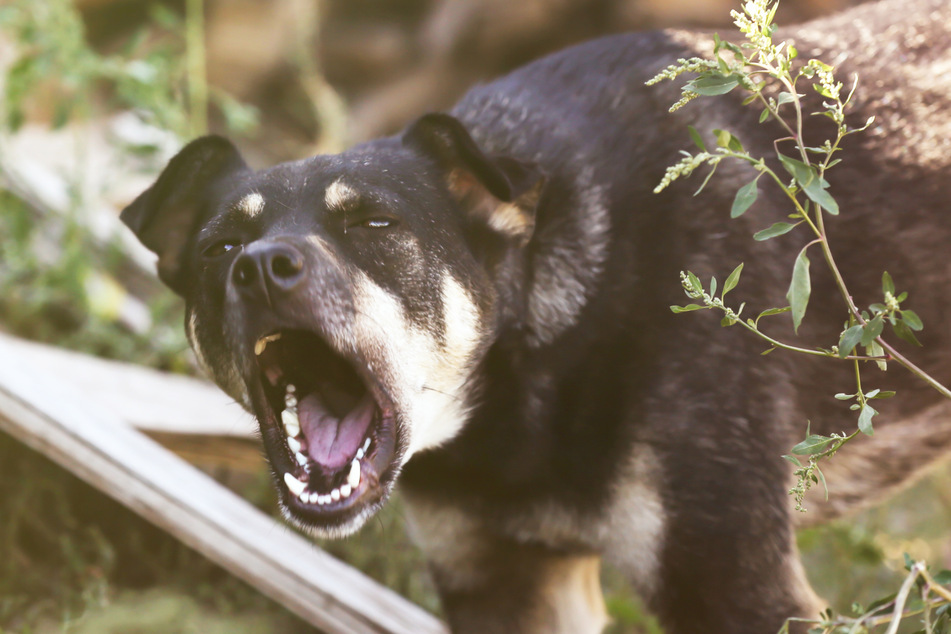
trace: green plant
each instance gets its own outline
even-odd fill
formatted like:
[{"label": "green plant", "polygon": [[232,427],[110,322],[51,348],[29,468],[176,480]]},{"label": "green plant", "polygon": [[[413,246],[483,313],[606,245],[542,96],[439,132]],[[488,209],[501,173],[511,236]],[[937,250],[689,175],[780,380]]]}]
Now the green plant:
[{"label": "green plant", "polygon": [[[727,328],[738,324],[769,344],[765,354],[776,349],[846,361],[854,366],[855,392],[835,394],[835,399],[854,402],[849,407],[858,414],[856,429],[849,434],[809,434],[784,457],[796,466],[797,484],[789,491],[801,512],[805,494],[813,484],[826,484],[818,462],[831,457],[858,434],[873,434],[873,419],[878,413],[870,401],[894,396],[894,392],[864,388],[859,370],[862,363],[874,363],[883,371],[889,362],[898,363],[949,399],[951,391],[905,357],[883,335],[887,323],[898,338],[915,345],[920,345],[914,333],[924,327],[916,312],[902,306],[908,293],[898,293],[890,274],[882,273],[882,300],[863,309],[855,304],[832,251],[825,226],[826,216],[837,216],[841,212],[824,176],[841,161],[835,156],[847,136],[864,131],[874,120],[870,118],[862,127],[848,127],[845,115],[858,81],[843,96],[843,84],[835,79],[833,68],[819,59],[797,62],[798,50],[784,42],[773,42],[778,0],[749,0],[731,14],[745,41],[739,45],[714,36],[713,59],[683,58],[648,81],[650,85],[688,73],[696,75],[682,87],[681,99],[670,108],[673,112],[696,98],[723,95],[739,88],[748,93],[742,105],[761,105],[760,123],[775,121],[786,134],[774,141],[780,174],[764,158],[751,155],[736,136],[725,130],[713,130],[717,147],[708,149],[697,129],[689,127],[689,134],[699,150],[669,167],[654,192],[659,192],[704,165],[711,169],[697,192],[702,191],[723,160],[736,160],[750,165],[757,175],[737,191],[731,209],[731,218],[742,216],[757,200],[758,182],[764,176],[776,185],[793,208],[786,222],[779,222],[753,235],[754,241],[770,240],[804,227],[811,236],[795,258],[786,298],[790,305],[766,309],[754,318],[742,318],[745,302],[734,308],[725,303],[726,295],[738,285],[743,268],[742,262],[727,276],[720,290],[714,276],[707,287],[691,271],[681,272],[681,284],[687,296],[697,302],[670,308],[676,313],[713,309],[724,313],[720,324]],[[857,609],[855,618],[838,619],[830,612],[814,623],[816,632],[862,632],[879,623],[888,623],[887,634],[896,632],[913,586],[918,588],[922,602],[908,613],[922,613],[927,633],[951,631],[948,614],[951,592],[942,586],[951,583],[951,572],[929,573],[924,563],[907,561],[908,574],[898,594],[867,609]],[[807,311],[811,290],[809,248],[819,248],[847,309],[847,319],[837,343],[826,348],[807,348],[783,342],[760,329],[761,319],[789,312],[796,333]],[[833,121],[835,133],[817,146],[806,145],[803,85],[809,85],[824,99],[817,113]]]}]

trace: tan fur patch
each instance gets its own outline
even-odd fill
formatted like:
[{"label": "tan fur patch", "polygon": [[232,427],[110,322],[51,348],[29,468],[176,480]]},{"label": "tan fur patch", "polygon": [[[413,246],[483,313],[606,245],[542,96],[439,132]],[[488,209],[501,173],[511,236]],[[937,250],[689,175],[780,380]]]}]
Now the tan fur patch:
[{"label": "tan fur patch", "polygon": [[606,554],[633,582],[637,591],[647,599],[654,593],[666,525],[665,511],[658,486],[660,475],[659,460],[648,445],[636,445],[615,490],[605,521],[601,529]]},{"label": "tan fur patch", "polygon": [[[404,415],[410,437],[406,458],[421,450],[442,444],[458,433],[468,416],[464,387],[468,376],[467,352],[475,345],[461,332],[457,323],[455,335],[449,330],[454,343],[445,348],[430,334],[414,327],[406,316],[400,301],[361,272],[353,280],[356,318],[354,324],[357,349],[373,351],[373,359],[381,365],[370,368],[386,382]],[[465,305],[455,307],[461,316],[463,325],[471,316],[465,316]],[[449,284],[450,301],[457,302],[459,298]]]},{"label": "tan fur patch", "polygon": [[324,201],[327,208],[332,211],[343,211],[356,202],[359,198],[359,193],[340,179],[332,182],[325,192],[325,197]]},{"label": "tan fur patch", "polygon": [[251,218],[258,216],[263,210],[265,205],[265,201],[262,195],[257,192],[252,192],[241,199],[236,205],[236,209]]}]

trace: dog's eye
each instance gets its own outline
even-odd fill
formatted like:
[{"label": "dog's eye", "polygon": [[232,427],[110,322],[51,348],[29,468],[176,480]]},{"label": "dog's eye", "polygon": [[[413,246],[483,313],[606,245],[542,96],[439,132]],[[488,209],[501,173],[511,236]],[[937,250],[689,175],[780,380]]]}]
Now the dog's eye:
[{"label": "dog's eye", "polygon": [[220,240],[213,243],[203,249],[202,256],[206,258],[216,258],[224,255],[241,244],[234,240]]},{"label": "dog's eye", "polygon": [[398,223],[394,218],[384,217],[370,217],[362,220],[350,226],[354,226],[371,229],[383,229],[395,227]]}]

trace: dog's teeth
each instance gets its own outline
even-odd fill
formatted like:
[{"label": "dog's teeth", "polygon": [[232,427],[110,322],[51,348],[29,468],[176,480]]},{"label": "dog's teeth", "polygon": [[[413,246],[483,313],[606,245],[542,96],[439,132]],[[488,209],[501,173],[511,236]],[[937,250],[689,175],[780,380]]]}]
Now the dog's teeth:
[{"label": "dog's teeth", "polygon": [[363,449],[362,447],[357,450],[356,457],[358,460],[363,458],[365,454]]},{"label": "dog's teeth", "polygon": [[362,448],[365,454],[368,451],[371,441],[370,437],[367,437],[364,444]]},{"label": "dog's teeth", "polygon": [[354,489],[359,485],[361,477],[361,467],[358,456],[358,459],[354,459],[351,464],[350,470],[347,479],[347,484]]},{"label": "dog's teeth", "polygon": [[329,495],[321,495],[318,500],[319,504],[324,505],[328,504],[331,500],[331,496]]},{"label": "dog's teeth", "polygon": [[290,473],[289,472],[284,474],[284,481],[289,490],[294,496],[298,497],[306,490],[306,484],[302,482]]},{"label": "dog's teeth", "polygon": [[291,436],[287,436],[287,441],[288,445],[292,452],[296,454],[300,453],[302,445],[297,439]]},{"label": "dog's teeth", "polygon": [[311,492],[309,495],[308,502],[311,504],[315,504],[317,503],[320,496],[315,492]]},{"label": "dog's teeth", "polygon": [[343,499],[349,497],[352,491],[351,485],[348,483],[344,483],[340,488],[340,494]]},{"label": "dog's teeth", "polygon": [[289,394],[294,394],[296,391],[296,387],[292,384],[289,383],[286,388],[286,392]]},{"label": "dog's teeth", "polygon": [[295,437],[299,435],[301,430],[300,428],[300,424],[297,413],[292,410],[286,409],[282,411],[282,419],[285,430],[288,436]]},{"label": "dog's teeth", "polygon": [[299,465],[303,466],[307,464],[308,462],[308,457],[303,454],[299,452],[295,453],[295,457]]},{"label": "dog's teeth", "polygon": [[333,489],[330,494],[331,499],[335,502],[340,500],[341,496],[340,491],[339,489]]},{"label": "dog's teeth", "polygon": [[287,408],[293,409],[297,407],[298,403],[297,399],[293,395],[289,394],[285,397],[285,404]]},{"label": "dog's teeth", "polygon": [[254,349],[256,356],[260,356],[264,351],[269,342],[275,341],[281,338],[281,333],[277,333],[263,337],[256,341]]}]

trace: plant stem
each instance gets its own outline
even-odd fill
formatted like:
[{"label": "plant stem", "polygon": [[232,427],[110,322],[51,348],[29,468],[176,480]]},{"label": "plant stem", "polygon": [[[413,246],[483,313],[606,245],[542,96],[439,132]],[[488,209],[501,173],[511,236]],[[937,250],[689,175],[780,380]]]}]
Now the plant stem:
[{"label": "plant stem", "polygon": [[911,571],[905,579],[899,591],[896,596],[894,608],[891,617],[891,621],[885,634],[896,634],[900,624],[903,611],[909,595],[910,591],[923,568],[921,564],[917,562],[911,566]]}]

